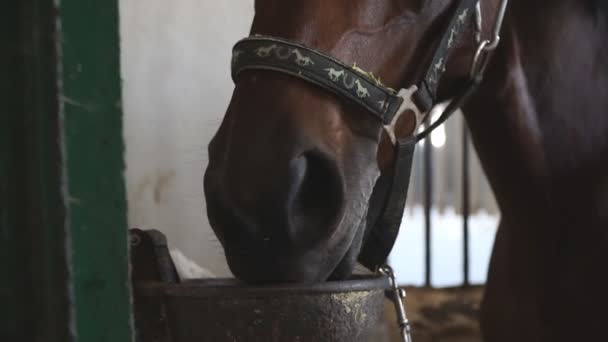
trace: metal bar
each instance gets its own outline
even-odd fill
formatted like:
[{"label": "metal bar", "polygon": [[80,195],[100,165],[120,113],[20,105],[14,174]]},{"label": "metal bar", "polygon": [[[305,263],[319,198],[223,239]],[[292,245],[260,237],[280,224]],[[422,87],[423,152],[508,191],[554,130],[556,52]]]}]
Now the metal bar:
[{"label": "metal bar", "polygon": [[469,269],[470,261],[470,233],[469,229],[470,207],[470,186],[469,153],[470,155],[469,146],[469,134],[466,122],[463,119],[462,140],[462,205],[463,227],[463,286],[470,286],[470,267]]},{"label": "metal bar", "polygon": [[[431,240],[432,224],[431,213],[433,197],[432,193],[433,191],[433,147],[430,138],[427,138],[425,142],[424,151],[424,205],[425,227],[425,286],[430,287],[432,279],[432,270],[431,261],[432,263]],[[428,126],[428,121],[426,125]]]}]

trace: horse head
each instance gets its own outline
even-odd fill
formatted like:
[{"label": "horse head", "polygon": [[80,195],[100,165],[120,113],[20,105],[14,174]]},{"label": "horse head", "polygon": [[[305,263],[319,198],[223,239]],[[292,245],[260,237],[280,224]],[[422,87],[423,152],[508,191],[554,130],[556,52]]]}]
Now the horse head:
[{"label": "horse head", "polygon": [[[376,181],[394,162],[394,150],[389,135],[384,132],[382,123],[370,116],[367,111],[315,85],[287,74],[265,70],[249,70],[238,75],[233,96],[221,126],[209,146],[209,165],[205,175],[205,190],[209,220],[224,249],[230,268],[237,277],[250,282],[309,282],[343,278],[351,274],[365,240],[367,210]],[[347,65],[355,65],[388,87],[399,89],[416,83],[431,64],[431,58],[449,19],[459,2],[454,0],[425,1],[415,0],[313,0],[303,1],[281,0],[257,0],[251,34],[285,39],[319,51]],[[466,24],[462,13],[460,18],[467,27],[456,47],[451,51],[438,93],[438,99],[448,98],[457,80],[467,77],[475,47],[472,16]],[[415,113],[405,113],[395,126],[396,136],[403,137],[415,134],[417,119]],[[346,77],[336,69],[324,71],[334,82]],[[359,83],[354,88],[360,98],[369,97],[368,90]],[[268,47],[257,52],[263,56],[271,55]],[[303,65],[306,57],[294,55]]]}]

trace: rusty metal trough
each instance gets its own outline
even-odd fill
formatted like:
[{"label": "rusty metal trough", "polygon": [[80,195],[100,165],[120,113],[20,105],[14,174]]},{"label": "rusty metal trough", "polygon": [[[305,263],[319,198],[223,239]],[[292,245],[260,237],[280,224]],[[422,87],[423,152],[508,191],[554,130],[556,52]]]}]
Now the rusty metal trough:
[{"label": "rusty metal trough", "polygon": [[223,279],[195,280],[180,282],[167,250],[165,237],[157,232],[132,230],[132,255],[137,336],[138,342],[180,342],[293,341],[304,342],[333,341],[338,342],[383,341],[387,335],[384,320],[385,291],[389,288],[388,278],[379,276],[361,276],[345,281],[303,285],[285,285],[254,287],[244,285],[235,280]]}]

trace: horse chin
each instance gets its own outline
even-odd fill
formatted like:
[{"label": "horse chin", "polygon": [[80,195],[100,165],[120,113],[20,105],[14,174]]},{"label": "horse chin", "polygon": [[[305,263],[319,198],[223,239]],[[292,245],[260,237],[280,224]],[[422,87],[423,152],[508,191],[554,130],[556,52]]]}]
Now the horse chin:
[{"label": "horse chin", "polygon": [[357,228],[356,233],[352,242],[347,252],[338,264],[330,276],[328,280],[332,281],[336,281],[345,280],[351,277],[356,267],[358,258],[362,248],[363,240],[365,233],[366,220],[362,219]]},{"label": "horse chin", "polygon": [[327,281],[338,281],[345,280],[351,277],[356,266],[357,262],[358,248],[356,252],[351,252],[355,250],[355,249],[351,247],[348,252],[346,256],[342,259],[334,270],[328,278]]},{"label": "horse chin", "polygon": [[312,283],[324,282],[328,280],[338,280],[347,278],[351,273],[355,264],[352,258],[346,257],[338,260],[332,255],[321,256],[320,253],[304,253],[296,255],[282,255],[282,253],[276,253],[263,255],[258,252],[247,254],[241,254],[233,253],[228,249],[226,255],[229,267],[236,278],[246,283],[253,284]]},{"label": "horse chin", "polygon": [[237,279],[250,284],[310,283],[316,283],[328,281],[338,281],[350,278],[356,266],[365,233],[365,219],[357,224],[351,241],[344,240],[341,245],[332,251],[326,251],[320,254],[319,249],[301,252],[296,254],[267,250],[251,249],[245,250],[241,248],[236,250],[232,244],[225,245],[225,253],[230,269]]}]

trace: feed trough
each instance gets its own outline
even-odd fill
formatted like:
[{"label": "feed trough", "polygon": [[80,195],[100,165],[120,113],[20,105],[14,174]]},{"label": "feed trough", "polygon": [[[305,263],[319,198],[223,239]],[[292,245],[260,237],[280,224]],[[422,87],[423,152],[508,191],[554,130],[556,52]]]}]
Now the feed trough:
[{"label": "feed trough", "polygon": [[179,280],[166,247],[166,241],[161,234],[132,230],[132,241],[136,242],[132,250],[136,321],[138,342],[165,342],[282,341],[343,341],[347,342],[366,341],[384,341],[386,334],[384,315],[385,291],[390,288],[388,278],[374,275],[356,276],[349,280],[305,285],[296,284],[265,286],[248,286],[233,279]]}]

